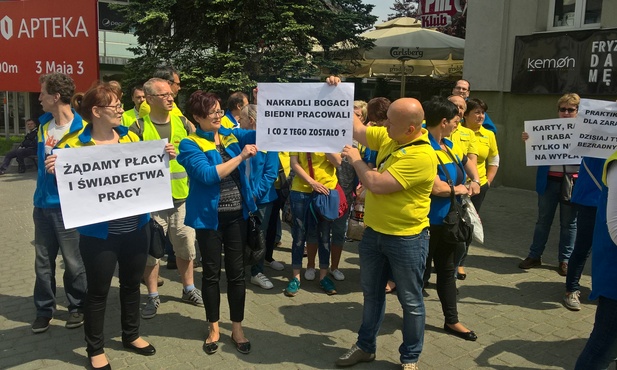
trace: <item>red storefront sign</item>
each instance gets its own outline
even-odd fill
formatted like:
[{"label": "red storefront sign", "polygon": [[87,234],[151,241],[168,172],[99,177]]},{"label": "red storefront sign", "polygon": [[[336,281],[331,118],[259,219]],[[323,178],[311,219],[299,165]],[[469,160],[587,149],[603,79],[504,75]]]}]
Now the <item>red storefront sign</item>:
[{"label": "red storefront sign", "polygon": [[452,18],[458,13],[463,12],[463,7],[460,0],[419,0],[419,11],[422,22],[422,27],[428,28],[429,27],[443,27],[448,25],[452,22]]},{"label": "red storefront sign", "polygon": [[61,72],[70,75],[75,81],[78,91],[86,91],[99,76],[98,53],[97,0],[15,0],[11,1],[0,1],[0,91],[40,92],[39,76],[50,72]]}]

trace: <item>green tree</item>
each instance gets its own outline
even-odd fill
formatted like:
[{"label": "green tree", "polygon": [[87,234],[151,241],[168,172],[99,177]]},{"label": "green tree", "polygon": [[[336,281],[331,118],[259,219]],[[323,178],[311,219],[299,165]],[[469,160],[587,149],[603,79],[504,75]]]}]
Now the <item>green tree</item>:
[{"label": "green tree", "polygon": [[417,18],[418,16],[419,0],[395,0],[393,5],[389,8],[395,12],[392,14],[388,14],[388,21],[396,18],[404,17],[408,17]]},{"label": "green tree", "polygon": [[334,60],[348,54],[349,46],[371,46],[371,42],[356,36],[372,26],[377,17],[370,15],[373,5],[363,4],[361,0],[303,0],[295,1],[273,0],[134,0],[121,9],[127,19],[123,30],[137,35],[139,45],[134,51],[137,56],[127,64],[124,83],[127,87],[147,79],[158,64],[171,64],[181,72],[185,93],[200,89],[215,91],[225,97],[232,91],[248,91],[259,81],[290,81],[319,75],[320,70],[326,68],[335,72],[342,66]]}]

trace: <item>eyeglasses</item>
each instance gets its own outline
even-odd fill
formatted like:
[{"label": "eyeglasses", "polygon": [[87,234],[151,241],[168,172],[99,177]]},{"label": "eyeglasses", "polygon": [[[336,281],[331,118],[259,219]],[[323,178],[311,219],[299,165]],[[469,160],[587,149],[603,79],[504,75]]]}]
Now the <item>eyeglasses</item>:
[{"label": "eyeglasses", "polygon": [[221,109],[219,110],[218,110],[208,113],[208,117],[214,118],[215,117],[218,115],[223,116],[225,113],[225,111]]},{"label": "eyeglasses", "polygon": [[116,105],[113,105],[99,106],[97,107],[111,108],[118,112],[122,110],[123,110],[123,105],[120,103]]},{"label": "eyeglasses", "polygon": [[162,94],[149,94],[149,96],[153,96],[162,98],[163,99],[167,99],[172,98],[172,99],[174,98],[174,94],[170,92]]},{"label": "eyeglasses", "polygon": [[559,110],[559,112],[565,113],[563,112],[573,113],[577,111],[577,108],[570,108],[560,107]]}]

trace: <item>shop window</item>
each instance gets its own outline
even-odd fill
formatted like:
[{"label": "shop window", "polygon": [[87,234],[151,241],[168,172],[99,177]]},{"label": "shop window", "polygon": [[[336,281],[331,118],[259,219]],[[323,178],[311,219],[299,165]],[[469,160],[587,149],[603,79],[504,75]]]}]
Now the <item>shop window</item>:
[{"label": "shop window", "polygon": [[550,0],[548,30],[552,30],[582,28],[599,28],[600,24],[602,0]]}]

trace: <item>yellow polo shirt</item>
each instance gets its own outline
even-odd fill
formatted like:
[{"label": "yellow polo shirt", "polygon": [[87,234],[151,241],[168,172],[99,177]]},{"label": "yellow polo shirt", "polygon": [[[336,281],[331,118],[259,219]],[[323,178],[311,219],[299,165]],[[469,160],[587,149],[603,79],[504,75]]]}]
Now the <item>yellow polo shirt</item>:
[{"label": "yellow polo shirt", "polygon": [[474,131],[459,124],[457,128],[451,135],[449,139],[457,146],[462,149],[464,155],[467,155],[469,153],[478,155],[477,140]]},{"label": "yellow polo shirt", "polygon": [[[319,152],[315,153],[311,153],[312,166],[314,171],[314,179],[329,189],[335,189],[338,182],[336,175],[336,169],[328,160],[325,154],[326,153]],[[292,184],[291,190],[306,193],[312,193],[313,190],[311,186],[299,176],[294,176]],[[307,153],[289,152],[290,157],[297,156],[299,164],[310,177],[310,172],[307,157]]]},{"label": "yellow polo shirt", "polygon": [[476,139],[478,155],[477,162],[477,169],[478,171],[480,184],[483,185],[488,182],[486,174],[487,174],[487,158],[498,155],[498,149],[495,134],[491,131],[481,126],[478,130],[474,132]]},{"label": "yellow polo shirt", "polygon": [[426,141],[426,145],[415,145],[402,148],[398,143],[389,138],[385,127],[367,127],[367,136],[368,148],[378,151],[377,163],[381,164],[384,158],[391,154],[378,171],[382,172],[387,171],[402,185],[403,190],[388,194],[375,194],[368,190],[366,196],[364,221],[366,225],[378,232],[389,235],[405,236],[416,235],[429,225],[430,196],[437,171],[437,160],[435,152],[429,142],[427,129],[422,129],[422,135],[414,141]]}]

